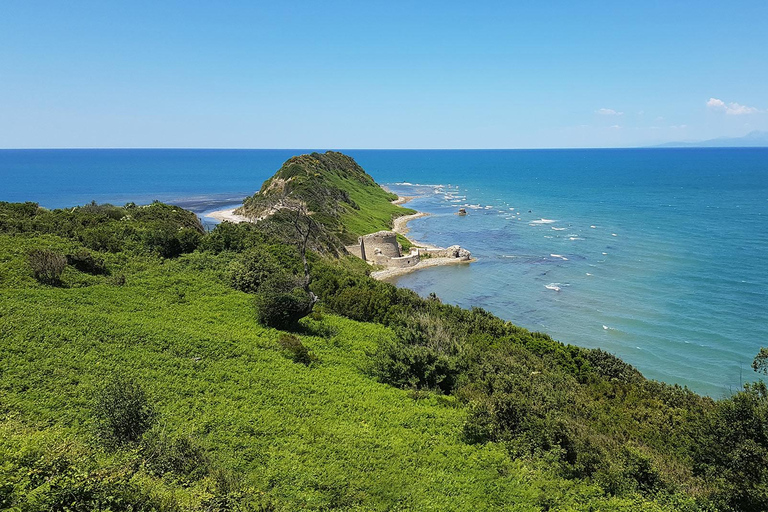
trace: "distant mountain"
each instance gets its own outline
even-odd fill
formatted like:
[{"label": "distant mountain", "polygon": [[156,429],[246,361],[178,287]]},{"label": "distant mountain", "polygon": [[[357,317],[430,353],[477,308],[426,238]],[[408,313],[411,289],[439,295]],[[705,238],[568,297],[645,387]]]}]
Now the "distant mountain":
[{"label": "distant mountain", "polygon": [[744,136],[732,138],[726,137],[721,137],[702,141],[692,142],[670,142],[653,147],[768,147],[768,132],[764,131],[753,131]]}]

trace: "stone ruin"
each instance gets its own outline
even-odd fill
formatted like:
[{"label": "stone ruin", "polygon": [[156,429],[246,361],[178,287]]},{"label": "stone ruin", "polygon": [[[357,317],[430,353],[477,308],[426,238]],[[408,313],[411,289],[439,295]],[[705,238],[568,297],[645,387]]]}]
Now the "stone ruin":
[{"label": "stone ruin", "polygon": [[413,248],[408,255],[403,255],[395,233],[390,231],[378,231],[358,238],[358,244],[346,246],[346,251],[370,263],[392,268],[399,268],[410,267],[418,264],[422,256],[450,258],[457,258],[464,261],[471,259],[471,253],[457,245],[452,246],[446,249],[438,248],[429,249],[421,248]]}]

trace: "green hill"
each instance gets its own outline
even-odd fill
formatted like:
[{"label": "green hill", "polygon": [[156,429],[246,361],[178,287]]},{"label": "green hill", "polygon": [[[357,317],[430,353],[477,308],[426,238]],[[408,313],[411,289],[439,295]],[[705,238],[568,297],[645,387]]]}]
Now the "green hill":
[{"label": "green hill", "polygon": [[[607,353],[562,344],[543,334],[526,331],[478,309],[465,310],[368,278],[367,265],[354,258],[309,252],[309,287],[319,299],[312,312],[286,331],[265,327],[261,307],[285,281],[294,286],[305,276],[299,247],[284,235],[291,227],[278,214],[259,224],[223,224],[205,234],[192,213],[167,205],[95,205],[49,212],[32,204],[0,203],[0,510],[417,510],[764,510],[768,502],[768,392],[762,383],[715,402],[679,387],[646,380],[637,370]],[[280,187],[310,207],[325,236],[338,240],[387,222],[403,211],[349,157],[332,153],[291,158],[261,192]],[[245,210],[257,216],[256,199],[246,200]]]},{"label": "green hill", "polygon": [[[398,196],[384,190],[350,157],[341,153],[329,151],[323,154],[315,153],[292,157],[269,179],[265,181],[258,193],[245,200],[244,204],[236,213],[255,218],[264,217],[275,210],[275,205],[287,199],[305,204],[315,220],[326,228],[334,239],[338,239],[340,243],[348,245],[356,242],[358,236],[390,228],[395,217],[411,214],[416,211],[391,204]],[[409,245],[405,239],[400,236],[400,242]]]}]

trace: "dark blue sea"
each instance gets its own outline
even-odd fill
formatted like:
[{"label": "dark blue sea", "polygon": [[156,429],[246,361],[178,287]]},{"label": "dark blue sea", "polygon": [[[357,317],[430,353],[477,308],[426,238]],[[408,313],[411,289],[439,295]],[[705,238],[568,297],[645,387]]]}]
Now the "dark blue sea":
[{"label": "dark blue sea", "polygon": [[[435,245],[461,244],[479,259],[471,265],[427,269],[400,278],[395,282],[425,295],[435,291],[445,302],[482,307],[529,329],[546,332],[563,342],[606,349],[638,367],[647,377],[688,386],[698,392],[721,398],[756,377],[749,364],[761,345],[768,346],[768,149],[671,149],[442,151],[347,151],[377,180],[402,195],[418,195],[409,206],[433,214],[409,223],[412,237]],[[91,202],[147,202],[157,199],[181,205],[201,213],[234,205],[255,191],[288,157],[307,150],[0,150],[0,201],[35,201],[46,207],[62,207]],[[470,211],[464,218],[454,215],[460,206]]]}]

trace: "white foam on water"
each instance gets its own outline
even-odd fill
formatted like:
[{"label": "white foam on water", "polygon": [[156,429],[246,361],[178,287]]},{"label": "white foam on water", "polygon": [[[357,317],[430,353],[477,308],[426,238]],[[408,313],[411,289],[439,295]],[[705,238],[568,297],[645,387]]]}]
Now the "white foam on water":
[{"label": "white foam on water", "polygon": [[569,237],[569,240],[573,241],[578,240],[584,240],[583,238],[576,236],[573,236]]},{"label": "white foam on water", "polygon": [[612,233],[612,236],[617,237],[618,235],[616,233]]},{"label": "white foam on water", "polygon": [[590,225],[590,228],[594,229],[597,227],[594,225]]},{"label": "white foam on water", "polygon": [[561,231],[566,229],[567,228],[561,227],[556,227],[552,226],[551,228],[552,230]]},{"label": "white foam on water", "polygon": [[567,261],[568,259],[568,258],[562,255],[556,254],[550,254],[551,257],[556,258],[563,259],[561,260]]},{"label": "white foam on water", "polygon": [[592,276],[593,274],[587,272],[586,275],[588,276]]},{"label": "white foam on water", "polygon": [[531,225],[551,224],[557,222],[556,220],[542,218],[542,219],[531,221]]},{"label": "white foam on water", "polygon": [[607,255],[607,253],[606,252],[602,252],[602,255]]},{"label": "white foam on water", "polygon": [[562,291],[561,290],[561,289],[558,285],[560,284],[558,283],[551,283],[544,286],[546,287],[544,288],[558,292]]}]

